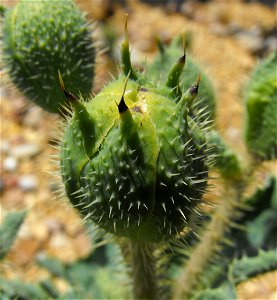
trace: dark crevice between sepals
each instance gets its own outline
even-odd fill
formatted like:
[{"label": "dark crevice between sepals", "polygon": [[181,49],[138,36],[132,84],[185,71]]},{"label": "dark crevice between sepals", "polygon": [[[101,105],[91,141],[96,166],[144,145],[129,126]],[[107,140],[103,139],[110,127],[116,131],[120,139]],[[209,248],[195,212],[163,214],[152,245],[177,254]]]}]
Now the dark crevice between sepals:
[{"label": "dark crevice between sepals", "polygon": [[118,110],[120,114],[124,113],[125,112],[129,109],[126,104],[124,100],[124,96],[122,96],[120,103],[118,105]]},{"label": "dark crevice between sepals", "polygon": [[126,89],[128,81],[129,78],[131,74],[131,69],[127,75],[124,85],[122,96],[120,102],[117,106],[118,106],[118,110],[120,114],[122,114],[128,110],[129,110],[128,105],[127,107],[126,103],[124,99],[124,96]]},{"label": "dark crevice between sepals", "polygon": [[124,97],[129,77],[130,77],[131,73],[129,72],[126,79],[123,92],[120,103],[118,105],[118,109],[120,116],[120,128],[122,136],[123,136],[127,143],[129,148],[135,151],[138,158],[138,162],[140,166],[144,164],[144,157],[139,136],[137,130],[137,125],[134,119],[133,118],[132,113],[126,104]]}]

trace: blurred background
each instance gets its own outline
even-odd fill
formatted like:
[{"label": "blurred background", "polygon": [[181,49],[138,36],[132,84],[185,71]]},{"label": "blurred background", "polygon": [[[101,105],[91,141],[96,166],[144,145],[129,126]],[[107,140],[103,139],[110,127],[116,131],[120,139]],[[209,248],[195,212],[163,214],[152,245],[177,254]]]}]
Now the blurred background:
[{"label": "blurred background", "polygon": [[[233,0],[228,1],[220,0],[192,0],[188,1],[170,0],[157,1],[153,0],[129,0],[124,1],[110,0],[77,0],[78,7],[87,12],[87,19],[96,23],[95,37],[101,41],[99,48],[104,50],[97,56],[95,93],[116,74],[125,21],[125,14],[128,13],[128,28],[132,59],[138,67],[142,67],[143,63],[150,61],[158,50],[154,39],[158,35],[162,41],[168,44],[173,38],[182,33],[186,33],[190,38],[190,52],[211,79],[217,98],[217,117],[216,124],[228,144],[243,157],[245,151],[242,141],[243,89],[253,68],[260,60],[277,47],[276,4],[274,0],[253,1]],[[38,267],[34,262],[38,255],[45,254],[55,257],[65,262],[72,262],[81,257],[85,257],[91,251],[91,244],[79,217],[65,199],[57,198],[56,192],[60,185],[60,178],[53,176],[57,169],[51,157],[57,153],[55,139],[59,134],[58,118],[45,112],[25,99],[12,85],[1,66],[0,111],[1,123],[1,175],[0,179],[1,207],[0,223],[10,210],[28,209],[28,213],[15,244],[2,267],[3,276],[8,279],[17,278],[29,282],[38,280],[47,275],[45,270]],[[273,299],[276,292],[276,271],[242,284],[238,289],[240,299]],[[66,289],[66,284],[62,280],[55,282],[59,289]],[[6,8],[14,5],[17,1],[1,1]],[[215,190],[208,197],[216,201],[217,191]],[[276,165],[270,164],[264,168],[275,169]]]}]

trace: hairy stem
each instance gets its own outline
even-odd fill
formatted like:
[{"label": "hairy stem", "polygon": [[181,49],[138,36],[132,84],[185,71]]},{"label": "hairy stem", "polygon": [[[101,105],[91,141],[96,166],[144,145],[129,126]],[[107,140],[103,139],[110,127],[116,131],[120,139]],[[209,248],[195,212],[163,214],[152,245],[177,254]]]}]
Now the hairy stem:
[{"label": "hairy stem", "polygon": [[153,252],[154,248],[152,244],[144,242],[132,241],[131,244],[131,265],[133,280],[133,291],[134,299],[157,299],[157,281],[155,259]]},{"label": "hairy stem", "polygon": [[200,276],[207,266],[214,254],[219,248],[221,243],[224,242],[224,237],[226,232],[229,228],[235,218],[238,217],[238,208],[242,206],[241,201],[244,189],[244,184],[240,184],[236,182],[229,186],[227,189],[228,196],[222,200],[222,203],[217,208],[213,215],[211,220],[195,249],[194,249],[185,269],[179,278],[176,286],[174,299],[188,299],[198,281]]}]

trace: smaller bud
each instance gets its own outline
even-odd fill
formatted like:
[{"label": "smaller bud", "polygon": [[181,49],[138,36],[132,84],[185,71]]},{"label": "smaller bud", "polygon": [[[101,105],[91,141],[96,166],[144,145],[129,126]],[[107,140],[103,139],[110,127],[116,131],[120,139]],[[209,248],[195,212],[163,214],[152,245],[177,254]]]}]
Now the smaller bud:
[{"label": "smaller bud", "polygon": [[[67,83],[75,94],[81,93],[84,97],[88,97],[91,91],[94,72],[95,48],[92,38],[92,29],[86,20],[84,15],[77,7],[72,0],[60,1],[45,0],[43,1],[35,1],[21,0],[13,7],[5,11],[3,23],[3,61],[12,81],[26,97],[47,111],[54,113],[59,113],[64,110],[60,108],[66,104],[66,100],[59,87],[59,82],[57,79],[57,70],[61,70]],[[66,95],[67,98],[72,95]]]}]

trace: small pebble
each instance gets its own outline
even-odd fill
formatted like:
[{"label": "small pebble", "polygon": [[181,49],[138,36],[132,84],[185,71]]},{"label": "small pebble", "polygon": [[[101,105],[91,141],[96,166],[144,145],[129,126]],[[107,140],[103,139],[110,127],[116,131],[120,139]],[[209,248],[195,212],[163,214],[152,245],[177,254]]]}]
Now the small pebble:
[{"label": "small pebble", "polygon": [[15,171],[17,167],[17,161],[14,157],[10,156],[10,157],[5,158],[3,162],[3,166],[4,170],[9,171]]},{"label": "small pebble", "polygon": [[227,139],[234,140],[238,140],[240,137],[240,131],[236,128],[231,127],[226,130],[226,136],[229,138]]},{"label": "small pebble", "polygon": [[7,95],[7,90],[5,88],[1,87],[0,88],[0,97],[6,97]]},{"label": "small pebble", "polygon": [[264,42],[266,49],[267,47],[267,52],[270,53],[276,50],[277,48],[277,37],[275,36],[271,36],[267,38],[266,38]]},{"label": "small pebble", "polygon": [[235,34],[234,35],[234,36],[245,48],[253,53],[254,53],[258,52],[262,50],[264,46],[263,44],[263,40],[259,28],[254,28],[248,31],[240,31]]},{"label": "small pebble", "polygon": [[35,144],[21,144],[12,148],[11,151],[12,156],[13,156],[17,158],[29,158],[35,156],[41,151],[41,147]]},{"label": "small pebble", "polygon": [[25,176],[21,176],[18,180],[18,184],[20,188],[24,191],[31,191],[36,189],[38,185],[38,182],[36,177],[31,175],[23,175]]},{"label": "small pebble", "polygon": [[218,23],[215,23],[211,25],[211,32],[214,34],[221,36],[225,36],[229,34],[229,30],[228,26]]},{"label": "small pebble", "polygon": [[23,120],[23,124],[26,126],[33,128],[37,128],[42,120],[43,119],[42,115],[42,111],[40,107],[33,106],[31,107],[30,107],[24,116]]},{"label": "small pebble", "polygon": [[3,177],[3,181],[5,189],[13,189],[17,187],[18,185],[18,177],[16,173],[12,173],[14,174],[5,175],[7,176]]},{"label": "small pebble", "polygon": [[50,218],[49,217],[46,221],[46,226],[45,226],[48,230],[50,234],[52,234],[56,232],[60,232],[64,231],[63,224],[56,219]]},{"label": "small pebble", "polygon": [[1,148],[1,152],[4,153],[8,153],[10,150],[10,145],[8,141],[3,139],[2,141],[1,139],[1,146],[0,146]]}]

